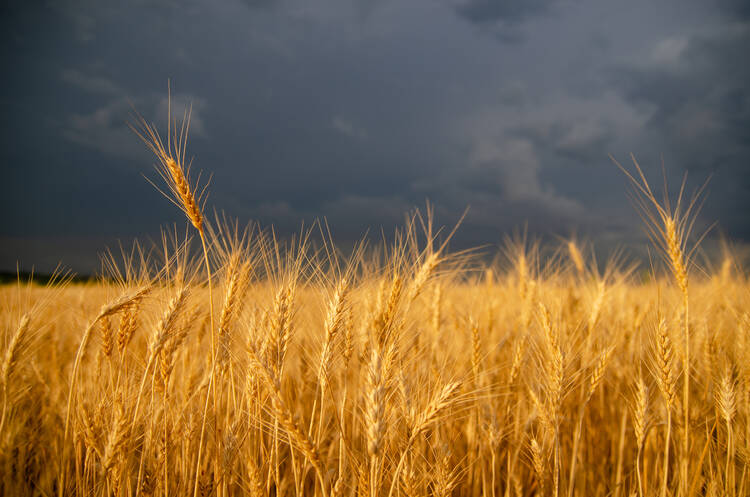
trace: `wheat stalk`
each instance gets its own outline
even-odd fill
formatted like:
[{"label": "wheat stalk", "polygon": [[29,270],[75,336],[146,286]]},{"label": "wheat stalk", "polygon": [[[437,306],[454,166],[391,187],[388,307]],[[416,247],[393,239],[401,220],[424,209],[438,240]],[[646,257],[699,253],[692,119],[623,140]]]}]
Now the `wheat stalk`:
[{"label": "wheat stalk", "polygon": [[639,374],[635,390],[634,400],[631,407],[634,431],[636,441],[637,451],[635,463],[639,497],[643,497],[644,493],[640,465],[641,457],[645,441],[648,418],[648,406],[649,398],[648,389],[642,377]]},{"label": "wheat stalk", "polygon": [[667,493],[667,485],[671,430],[672,426],[672,412],[674,405],[676,390],[676,383],[673,350],[670,336],[665,320],[661,317],[658,322],[656,338],[655,366],[657,383],[664,399],[667,413],[667,424],[666,439],[664,447],[664,456],[661,492],[661,497],[665,497]]},{"label": "wheat stalk", "polygon": [[735,389],[735,385],[731,375],[731,371],[727,368],[722,376],[719,388],[716,395],[716,404],[720,414],[725,423],[727,434],[727,441],[725,475],[725,486],[724,491],[726,495],[734,494],[735,490],[734,477],[734,442],[732,425],[732,421],[736,413],[737,405]]},{"label": "wheat stalk", "polygon": [[583,257],[574,239],[572,239],[567,242],[567,247],[570,258],[580,276],[583,276],[585,273],[585,265]]}]

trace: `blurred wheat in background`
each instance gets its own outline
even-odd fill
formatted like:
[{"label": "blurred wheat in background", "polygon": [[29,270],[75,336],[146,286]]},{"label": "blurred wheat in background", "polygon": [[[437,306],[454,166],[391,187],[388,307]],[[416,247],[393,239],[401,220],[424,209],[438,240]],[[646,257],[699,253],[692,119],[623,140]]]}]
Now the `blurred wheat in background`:
[{"label": "blurred wheat in background", "polygon": [[119,496],[134,495],[367,496],[739,496],[748,494],[750,443],[750,285],[729,252],[715,273],[696,270],[690,234],[696,204],[683,198],[672,204],[655,196],[637,164],[626,171],[653,238],[671,274],[655,270],[639,275],[617,255],[604,265],[597,264],[590,247],[571,238],[551,253],[522,235],[507,239],[502,260],[490,265],[468,252],[449,253],[450,234],[433,226],[431,211],[412,213],[392,243],[368,247],[363,243],[345,257],[337,250],[325,223],[301,232],[299,237],[282,244],[270,231],[204,213],[202,189],[191,181],[185,151],[189,119],[168,130],[165,143],[152,125],[140,120],[134,128],[155,154],[172,199],[187,215],[189,231],[168,230],[158,251],[142,251],[139,246],[107,260],[108,276],[96,284],[66,284],[65,277],[44,287],[21,283],[0,288],[2,339],[0,447],[0,495]]}]

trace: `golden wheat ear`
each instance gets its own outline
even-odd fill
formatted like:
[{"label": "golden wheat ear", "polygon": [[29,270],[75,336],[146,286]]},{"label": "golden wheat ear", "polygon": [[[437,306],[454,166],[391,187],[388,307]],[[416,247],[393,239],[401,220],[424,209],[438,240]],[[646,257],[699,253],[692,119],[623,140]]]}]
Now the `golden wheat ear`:
[{"label": "golden wheat ear", "polygon": [[688,276],[694,252],[713,225],[709,226],[704,233],[697,238],[692,248],[688,249],[688,241],[701,208],[708,180],[699,187],[687,202],[686,187],[686,175],[683,179],[674,206],[670,200],[665,179],[663,198],[661,202],[650,187],[642,168],[631,153],[635,173],[630,171],[610,156],[615,165],[627,176],[631,183],[633,201],[646,226],[649,237],[655,246],[660,249],[682,293],[687,294]]},{"label": "golden wheat ear", "polygon": [[134,122],[127,125],[146,145],[154,154],[158,161],[156,169],[167,185],[169,193],[166,193],[149,180],[160,192],[185,213],[192,224],[202,236],[204,229],[203,205],[208,184],[200,186],[200,174],[194,185],[190,185],[190,171],[192,161],[186,161],[186,149],[192,111],[192,105],[185,110],[179,129],[176,122],[172,132],[171,97],[170,93],[168,107],[168,122],[167,141],[166,146],[154,124],[147,121],[139,113],[134,112]]}]

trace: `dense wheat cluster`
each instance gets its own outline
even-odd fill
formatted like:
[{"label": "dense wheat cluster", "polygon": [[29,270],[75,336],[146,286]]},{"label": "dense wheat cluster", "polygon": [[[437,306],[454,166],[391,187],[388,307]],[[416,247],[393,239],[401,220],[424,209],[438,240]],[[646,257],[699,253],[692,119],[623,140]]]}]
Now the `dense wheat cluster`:
[{"label": "dense wheat cluster", "polygon": [[547,256],[523,237],[509,238],[500,261],[487,265],[470,253],[448,253],[449,235],[433,229],[431,215],[413,215],[391,243],[379,248],[360,245],[347,257],[336,251],[326,229],[306,231],[285,245],[254,225],[244,230],[221,218],[209,224],[185,168],[183,131],[164,147],[154,129],[144,124],[141,134],[149,140],[176,201],[184,210],[200,245],[171,232],[159,249],[146,255],[139,248],[108,260],[108,277],[97,284],[16,285],[0,288],[2,326],[0,452],[0,495],[64,496],[385,496],[739,496],[748,494],[750,443],[750,283],[730,257],[712,276],[692,269],[686,244],[691,210],[656,202],[644,179],[631,178],[670,273],[637,272],[616,258],[601,266],[572,239]]}]

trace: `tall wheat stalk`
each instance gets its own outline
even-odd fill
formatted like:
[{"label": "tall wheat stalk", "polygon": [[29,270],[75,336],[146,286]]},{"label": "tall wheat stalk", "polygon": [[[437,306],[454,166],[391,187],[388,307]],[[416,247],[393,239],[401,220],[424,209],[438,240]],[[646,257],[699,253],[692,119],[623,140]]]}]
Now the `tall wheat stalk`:
[{"label": "tall wheat stalk", "polygon": [[[172,195],[163,194],[183,211],[200,236],[209,290],[209,307],[211,334],[211,373],[206,398],[207,406],[213,391],[213,413],[215,418],[218,410],[213,377],[215,373],[217,356],[217,335],[214,325],[214,313],[212,280],[201,203],[206,187],[191,186],[189,178],[190,162],[186,162],[186,151],[192,108],[186,109],[178,132],[175,124],[174,139],[172,141],[171,93],[168,100],[168,127],[166,148],[154,124],[149,124],[140,115],[136,125],[130,125],[133,130],[156,156],[160,166],[157,170],[166,183]],[[201,431],[201,436],[196,465],[196,475],[194,489],[194,497],[198,495],[198,468],[200,467],[205,429],[206,416],[204,413]]]},{"label": "tall wheat stalk", "polygon": [[705,234],[701,236],[692,249],[687,251],[688,238],[700,209],[700,197],[707,184],[706,182],[693,196],[686,207],[683,203],[686,182],[684,177],[678,194],[676,204],[672,207],[665,184],[664,200],[660,203],[651,189],[641,168],[632,153],[631,158],[635,166],[637,178],[615,161],[617,165],[630,179],[635,192],[635,198],[652,240],[663,252],[682,295],[684,364],[683,365],[683,392],[682,405],[683,417],[681,465],[682,494],[687,495],[689,482],[690,422],[690,389],[691,371],[688,275],[692,254]]}]

